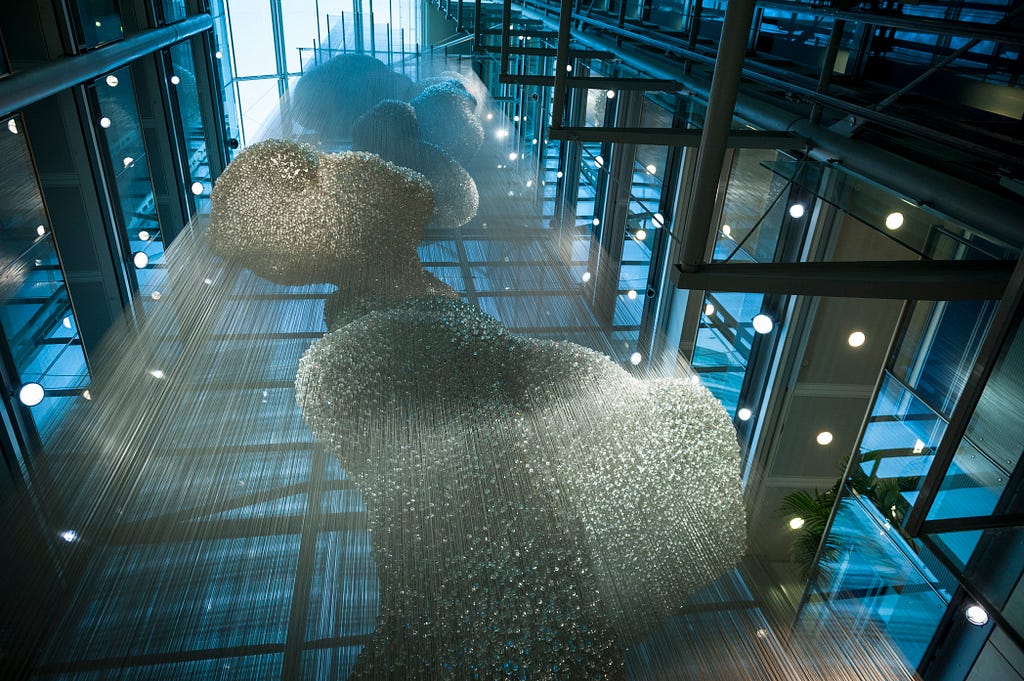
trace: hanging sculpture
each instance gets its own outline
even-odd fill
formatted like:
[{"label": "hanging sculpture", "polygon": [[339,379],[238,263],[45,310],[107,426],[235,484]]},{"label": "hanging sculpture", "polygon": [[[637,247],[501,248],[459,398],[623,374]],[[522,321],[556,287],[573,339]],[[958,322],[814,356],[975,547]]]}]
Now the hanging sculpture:
[{"label": "hanging sculpture", "polygon": [[625,678],[622,651],[672,614],[689,594],[731,568],[744,552],[745,529],[735,433],[723,408],[703,387],[678,379],[641,381],[596,352],[574,344],[520,337],[468,303],[422,268],[415,248],[436,207],[431,185],[423,176],[364,152],[325,154],[295,143],[273,140],[250,146],[225,171],[216,185],[207,239],[214,252],[280,284],[335,283],[339,287],[324,310],[330,332],[312,345],[300,362],[295,394],[318,441],[333,450],[361,491],[369,514],[382,601],[376,634],[359,656],[352,678]]}]

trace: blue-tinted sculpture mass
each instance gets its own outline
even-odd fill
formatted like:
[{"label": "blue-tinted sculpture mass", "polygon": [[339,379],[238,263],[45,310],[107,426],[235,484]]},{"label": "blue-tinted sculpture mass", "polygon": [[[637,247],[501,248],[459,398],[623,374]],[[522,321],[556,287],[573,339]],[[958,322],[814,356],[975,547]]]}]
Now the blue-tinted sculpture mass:
[{"label": "blue-tinted sculpture mass", "polygon": [[[597,352],[578,345],[515,335],[422,269],[415,247],[429,221],[463,210],[460,197],[439,189],[429,157],[444,153],[442,126],[416,101],[374,103],[352,129],[353,142],[386,158],[362,151],[328,154],[294,142],[273,140],[253,145],[238,155],[216,184],[207,239],[214,252],[280,284],[334,283],[339,286],[324,308],[329,332],[301,358],[294,389],[305,418],[318,440],[336,454],[363,496],[368,511],[380,589],[380,611],[375,634],[359,656],[351,678],[514,678],[625,679],[623,651],[674,614],[687,596],[733,567],[744,551],[745,528],[736,437],[727,414],[705,388],[681,379],[640,380]],[[462,98],[473,117],[473,103],[453,84],[444,94]]]}]

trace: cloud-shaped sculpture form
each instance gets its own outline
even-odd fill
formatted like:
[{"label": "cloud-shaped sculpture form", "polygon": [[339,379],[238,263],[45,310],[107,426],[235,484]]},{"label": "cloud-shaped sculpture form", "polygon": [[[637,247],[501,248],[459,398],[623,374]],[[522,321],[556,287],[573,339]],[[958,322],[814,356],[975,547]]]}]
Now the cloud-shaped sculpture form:
[{"label": "cloud-shaped sculpture form", "polygon": [[336,330],[314,344],[301,361],[295,389],[305,417],[319,440],[333,447],[362,491],[371,512],[382,592],[381,640],[370,646],[369,658],[425,661],[457,678],[473,664],[484,679],[499,674],[506,662],[530,668],[541,678],[560,661],[581,678],[615,677],[622,663],[617,649],[669,616],[692,591],[728,570],[743,553],[745,532],[735,433],[721,406],[704,388],[679,381],[639,382],[602,355],[576,345],[518,337],[473,306],[454,300],[424,298],[373,313]]},{"label": "cloud-shaped sculpture form", "polygon": [[364,287],[374,284],[365,277],[367,270],[401,288],[403,282],[425,278],[415,250],[435,205],[427,180],[413,171],[391,164],[372,154],[360,152],[323,154],[306,145],[271,139],[245,148],[223,172],[212,191],[212,208],[207,240],[216,255],[240,262],[260,276],[276,283],[289,285],[360,282]]},{"label": "cloud-shaped sculpture form", "polygon": [[413,82],[404,75],[393,71],[381,61],[367,55],[346,54],[335,57],[303,75],[296,84],[292,97],[291,108],[293,114],[304,127],[318,131],[326,137],[334,139],[347,139],[352,125],[357,119],[381,101],[387,99],[407,99],[413,92]]},{"label": "cloud-shaped sculpture form", "polygon": [[417,113],[410,104],[390,100],[382,102],[360,118],[352,127],[352,147],[356,150],[368,151],[398,165],[410,168],[423,175],[431,185],[435,198],[435,207],[431,221],[439,226],[456,227],[464,225],[475,216],[479,205],[479,196],[476,184],[462,166],[439,147],[421,140]]},{"label": "cloud-shaped sculpture form", "polygon": [[411,101],[418,118],[422,138],[444,150],[461,163],[465,163],[475,154],[482,144],[484,136],[483,128],[475,112],[476,100],[458,80],[449,79],[427,87]]}]

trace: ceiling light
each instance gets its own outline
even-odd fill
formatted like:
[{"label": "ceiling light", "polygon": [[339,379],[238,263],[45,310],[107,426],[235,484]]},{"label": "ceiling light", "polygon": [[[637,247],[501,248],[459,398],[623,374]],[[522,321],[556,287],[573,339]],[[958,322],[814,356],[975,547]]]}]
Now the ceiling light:
[{"label": "ceiling light", "polygon": [[8,120],[7,125],[9,131],[13,134],[18,134],[18,130],[16,121],[13,117],[12,119]]},{"label": "ceiling light", "polygon": [[159,291],[153,291],[150,297],[154,300],[160,300],[162,296],[161,292]]},{"label": "ceiling light", "polygon": [[804,518],[798,517],[793,517],[789,522],[789,527],[794,530],[798,530],[804,526],[805,522]]},{"label": "ceiling light", "polygon": [[514,161],[518,159],[518,153],[516,152],[510,152],[508,156],[508,157],[510,161]]},{"label": "ceiling light", "polygon": [[150,371],[149,370],[149,374],[155,378],[159,379],[163,379],[166,375],[161,369],[155,369]]},{"label": "ceiling light", "polygon": [[170,79],[170,81],[172,85],[176,85],[180,83],[180,78],[176,75],[172,75]]},{"label": "ceiling light", "polygon": [[506,138],[509,134],[507,129],[502,128],[497,130],[495,134],[496,134],[497,138],[502,139]]},{"label": "ceiling light", "polygon": [[18,392],[18,397],[22,404],[26,406],[32,407],[41,403],[45,395],[45,390],[39,383],[33,382],[29,382],[22,385]]},{"label": "ceiling light", "polygon": [[789,213],[793,219],[797,219],[802,218],[805,214],[806,210],[804,204],[792,204],[789,209]]},{"label": "ceiling light", "polygon": [[849,335],[848,339],[848,343],[850,346],[855,348],[860,347],[865,343],[866,337],[864,333],[860,331],[855,331]]},{"label": "ceiling light", "polygon": [[210,286],[213,284],[213,280],[210,278],[204,278],[204,284]]},{"label": "ceiling light", "polygon": [[215,53],[215,58],[218,59],[222,59],[223,55],[222,51],[218,50]]},{"label": "ceiling light", "polygon": [[604,163],[604,161],[603,157],[599,155],[595,159],[595,164],[596,164],[598,168],[603,167]]},{"label": "ceiling light", "polygon": [[493,119],[493,113],[487,113],[485,118],[489,121]]},{"label": "ceiling light", "polygon": [[715,306],[711,303],[707,303],[704,309],[704,314],[709,317],[715,313]]},{"label": "ceiling light", "polygon": [[629,359],[630,363],[635,366],[640,364],[643,358],[640,352],[635,352],[631,354]]},{"label": "ceiling light", "polygon": [[593,226],[599,226],[601,222],[599,218],[595,217],[592,221]]},{"label": "ceiling light", "polygon": [[983,626],[989,622],[989,615],[985,609],[979,605],[973,604],[965,608],[964,615],[968,622],[976,626]]},{"label": "ceiling light", "polygon": [[755,331],[760,334],[766,334],[772,331],[774,327],[774,322],[767,314],[757,314],[752,320],[752,324]]},{"label": "ceiling light", "polygon": [[748,408],[740,408],[737,412],[737,417],[742,421],[748,421],[752,416],[752,411]]},{"label": "ceiling light", "polygon": [[36,229],[37,235],[41,237],[45,235],[46,233],[46,229],[44,225],[39,225]]},{"label": "ceiling light", "polygon": [[526,183],[526,187],[528,188],[532,187],[533,183],[533,181],[532,180],[528,180]]},{"label": "ceiling light", "polygon": [[76,531],[72,530],[65,530],[61,532],[60,531],[59,535],[63,541],[70,543],[74,542],[78,539],[78,535]]},{"label": "ceiling light", "polygon": [[581,277],[582,282],[586,283],[590,281],[591,277],[591,273],[588,271],[583,273]]},{"label": "ceiling light", "polygon": [[887,229],[892,230],[899,229],[904,223],[904,215],[900,212],[892,212],[885,219],[885,225]]},{"label": "ceiling light", "polygon": [[653,175],[657,172],[657,168],[654,164],[650,164],[646,166],[646,169],[648,173]]},{"label": "ceiling light", "polygon": [[822,431],[816,436],[816,440],[819,445],[825,446],[830,444],[833,440],[833,434],[828,431]]},{"label": "ceiling light", "polygon": [[627,297],[631,300],[635,300],[638,296],[638,294],[636,290],[629,290],[627,293]]},{"label": "ceiling light", "polygon": [[138,251],[133,254],[133,263],[137,269],[144,269],[149,263],[149,258],[147,254],[141,251]]},{"label": "ceiling light", "polygon": [[662,227],[664,224],[664,217],[660,212],[656,212],[652,217],[653,222],[657,225]]},{"label": "ceiling light", "polygon": [[538,140],[535,138],[533,138],[531,143],[532,145],[536,145],[538,144]]},{"label": "ceiling light", "polygon": [[918,454],[922,453],[925,447],[925,443],[920,439],[916,439],[912,452],[913,451],[914,454]]},{"label": "ceiling light", "polygon": [[105,79],[106,84],[110,87],[115,87],[119,84],[119,80],[116,75],[110,74]]},{"label": "ceiling light", "polygon": [[204,191],[204,187],[203,183],[196,181],[198,182],[193,182],[190,188],[192,193],[197,196],[201,195]]},{"label": "ceiling light", "polygon": [[613,90],[608,90],[606,93],[606,97],[609,99],[613,99],[616,95],[615,91]]},{"label": "ceiling light", "polygon": [[646,239],[647,235],[646,231],[642,229],[638,229],[635,233],[635,238],[639,241],[643,241]]},{"label": "ceiling light", "polygon": [[564,175],[562,171],[558,171],[556,174],[556,177],[560,179],[563,178]]},{"label": "ceiling light", "polygon": [[85,400],[90,401],[92,400],[92,396],[90,390],[86,389],[82,392],[82,396]]},{"label": "ceiling light", "polygon": [[94,23],[96,27],[101,27],[102,25],[101,21],[96,20]]},{"label": "ceiling light", "polygon": [[105,129],[111,127],[111,119],[105,116],[100,118],[99,123],[100,126]]},{"label": "ceiling light", "polygon": [[138,238],[143,241],[148,241],[151,237],[150,233],[145,230],[140,230],[138,234]]},{"label": "ceiling light", "polygon": [[124,167],[127,168],[133,164],[134,162],[134,158],[129,156],[125,156],[127,157],[124,157],[122,162]]},{"label": "ceiling light", "polygon": [[571,72],[573,69],[572,65],[571,64],[567,64],[566,66],[566,70],[567,72]]},{"label": "ceiling light", "polygon": [[727,224],[723,224],[721,230],[723,235],[727,237],[731,237],[731,226]]},{"label": "ceiling light", "polygon": [[69,329],[72,328],[72,321],[70,316],[65,316],[62,321],[62,324],[64,327]]},{"label": "ceiling light", "polygon": [[519,122],[520,121],[520,117],[519,115],[515,115],[513,118],[513,119],[515,122]]}]

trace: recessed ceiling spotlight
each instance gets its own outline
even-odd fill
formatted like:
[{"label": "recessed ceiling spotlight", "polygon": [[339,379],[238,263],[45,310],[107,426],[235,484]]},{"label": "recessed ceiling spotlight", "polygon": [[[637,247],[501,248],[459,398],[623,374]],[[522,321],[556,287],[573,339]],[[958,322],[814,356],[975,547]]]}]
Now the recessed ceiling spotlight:
[{"label": "recessed ceiling spotlight", "polygon": [[556,177],[560,179],[563,178],[564,175],[562,171],[558,171],[556,174]]},{"label": "recessed ceiling spotlight", "polygon": [[604,161],[603,156],[598,155],[595,159],[595,163],[598,168],[599,168],[603,167],[604,163]]},{"label": "recessed ceiling spotlight", "polygon": [[514,161],[518,159],[518,153],[516,152],[510,152],[508,156],[508,157],[510,161]]},{"label": "recessed ceiling spotlight", "polygon": [[99,125],[103,128],[110,128],[112,123],[109,117],[104,116],[99,119]]},{"label": "recessed ceiling spotlight", "polygon": [[635,352],[631,354],[629,359],[630,363],[635,366],[640,364],[643,358],[640,352]]},{"label": "recessed ceiling spotlight", "polygon": [[644,241],[647,236],[647,232],[642,229],[638,229],[635,233],[635,238],[639,241]]},{"label": "recessed ceiling spotlight", "polygon": [[218,59],[222,59],[223,55],[222,51],[218,50],[215,53],[215,58]]},{"label": "recessed ceiling spotlight", "polygon": [[752,416],[752,411],[748,408],[740,408],[737,412],[738,418],[742,421],[748,421]]},{"label": "recessed ceiling spotlight", "polygon": [[149,370],[149,374],[153,377],[159,379],[164,379],[167,375],[161,370],[159,369]]},{"label": "recessed ceiling spotlight", "polygon": [[752,320],[752,324],[755,331],[760,334],[766,334],[771,332],[774,327],[774,322],[767,314],[757,314]]},{"label": "recessed ceiling spotlight", "polygon": [[204,191],[204,187],[203,183],[197,181],[193,182],[190,188],[192,193],[197,196],[201,195]]},{"label": "recessed ceiling spotlight", "polygon": [[78,540],[79,536],[77,531],[68,529],[70,530],[65,530],[59,533],[60,538],[64,541],[68,543],[72,543]]},{"label": "recessed ceiling spotlight", "polygon": [[127,168],[131,166],[134,162],[134,158],[129,156],[125,156],[122,161],[124,168]]},{"label": "recessed ceiling spotlight", "polygon": [[106,76],[105,80],[106,84],[110,87],[116,87],[119,83],[119,78],[115,75],[111,74],[111,75]]},{"label": "recessed ceiling spotlight", "polygon": [[7,123],[8,130],[13,134],[18,134],[18,130],[16,121],[14,118],[10,118]]},{"label": "recessed ceiling spotlight", "polygon": [[805,214],[806,210],[804,205],[799,203],[791,205],[789,209],[789,213],[792,218],[797,219],[802,218]]},{"label": "recessed ceiling spotlight", "polygon": [[650,164],[646,166],[646,171],[650,174],[654,175],[657,171],[657,167],[654,164]]},{"label": "recessed ceiling spotlight", "polygon": [[659,227],[664,225],[664,216],[660,212],[656,212],[652,217],[653,222]]},{"label": "recessed ceiling spotlight", "polygon": [[731,226],[728,224],[723,224],[721,230],[722,234],[727,237],[731,237]]},{"label": "recessed ceiling spotlight", "polygon": [[144,269],[149,263],[149,258],[146,252],[138,251],[133,254],[133,263],[137,269]]},{"label": "recessed ceiling spotlight", "polygon": [[583,273],[581,277],[581,281],[585,283],[590,281],[592,274],[588,271]]},{"label": "recessed ceiling spotlight", "polygon": [[599,218],[595,217],[592,221],[593,226],[599,226],[601,222]]},{"label": "recessed ceiling spotlight", "polygon": [[866,339],[866,335],[861,331],[854,331],[849,335],[848,339],[848,343],[850,346],[855,348],[860,347],[864,344]]},{"label": "recessed ceiling spotlight", "polygon": [[825,446],[830,444],[833,440],[833,434],[828,431],[822,431],[816,436],[816,440],[819,445]]},{"label": "recessed ceiling spotlight", "polygon": [[627,297],[631,300],[635,300],[638,296],[638,294],[636,290],[629,290],[627,293]]},{"label": "recessed ceiling spotlight", "polygon": [[989,622],[989,615],[985,609],[979,605],[973,604],[965,608],[964,615],[968,622],[976,626],[983,626]]},{"label": "recessed ceiling spotlight", "polygon": [[38,225],[36,229],[36,231],[37,235],[41,237],[45,235],[46,233],[46,229],[44,225]]},{"label": "recessed ceiling spotlight", "polygon": [[605,93],[608,99],[613,99],[616,95],[615,91],[613,90],[609,90]]},{"label": "recessed ceiling spotlight", "polygon": [[566,66],[566,70],[567,72],[571,72],[573,69],[572,65],[571,64],[567,64]]},{"label": "recessed ceiling spotlight", "polygon": [[176,75],[172,75],[170,79],[170,83],[173,85],[178,85],[180,82],[180,77]]},{"label": "recessed ceiling spotlight", "polygon": [[140,230],[138,233],[138,238],[143,241],[147,241],[151,238],[151,234],[146,230]]},{"label": "recessed ceiling spotlight", "polygon": [[714,305],[710,302],[705,305],[704,312],[705,315],[710,317],[714,314],[716,309]]},{"label": "recessed ceiling spotlight", "polygon": [[904,215],[900,212],[893,212],[886,216],[885,223],[886,228],[890,230],[898,230],[904,223]]},{"label": "recessed ceiling spotlight", "polygon": [[29,382],[22,385],[18,392],[19,401],[26,406],[32,407],[40,404],[45,396],[45,390],[38,382]]}]

